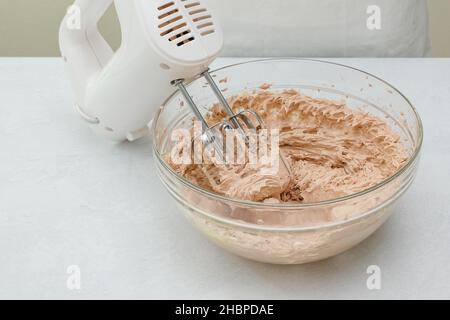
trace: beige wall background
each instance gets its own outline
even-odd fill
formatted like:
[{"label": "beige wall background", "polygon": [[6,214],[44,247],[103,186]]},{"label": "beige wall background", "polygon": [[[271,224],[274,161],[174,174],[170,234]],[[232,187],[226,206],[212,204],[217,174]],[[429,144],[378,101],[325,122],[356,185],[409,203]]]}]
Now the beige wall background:
[{"label": "beige wall background", "polygon": [[[73,0],[0,0],[0,56],[59,56],[57,38],[59,24],[68,6],[73,3]],[[430,25],[434,57],[450,57],[450,0],[429,0]],[[103,34],[114,48],[120,44],[120,31],[116,21],[114,10],[110,10],[100,23],[100,28]]]}]

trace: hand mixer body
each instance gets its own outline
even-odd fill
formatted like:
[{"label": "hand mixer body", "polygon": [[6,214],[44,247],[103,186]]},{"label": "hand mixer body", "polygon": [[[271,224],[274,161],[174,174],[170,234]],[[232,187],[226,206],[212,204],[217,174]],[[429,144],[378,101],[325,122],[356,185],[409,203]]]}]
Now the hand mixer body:
[{"label": "hand mixer body", "polygon": [[[205,0],[77,0],[72,8],[78,10],[81,21],[81,28],[74,28],[71,22],[72,16],[69,11],[61,25],[60,32],[60,46],[73,87],[78,111],[88,121],[95,132],[113,140],[134,140],[147,134],[149,123],[162,103],[174,90],[171,81],[177,79],[190,79],[205,71],[221,50],[223,43],[223,37],[218,23],[205,5]],[[122,31],[122,44],[115,54],[97,30],[97,23],[114,1]]]}]

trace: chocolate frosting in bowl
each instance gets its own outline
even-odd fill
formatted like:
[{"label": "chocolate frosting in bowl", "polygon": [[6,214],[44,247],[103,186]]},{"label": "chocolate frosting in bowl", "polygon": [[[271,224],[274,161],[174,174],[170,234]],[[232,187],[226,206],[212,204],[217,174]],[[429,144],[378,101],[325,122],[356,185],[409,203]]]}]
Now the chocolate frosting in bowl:
[{"label": "chocolate frosting in bowl", "polygon": [[[228,98],[234,113],[246,109],[255,110],[264,120],[267,128],[280,130],[280,148],[291,169],[291,176],[286,172],[278,171],[273,174],[261,174],[251,166],[247,166],[237,174],[231,173],[222,166],[209,166],[208,170],[219,177],[217,184],[211,184],[205,175],[204,164],[177,165],[166,159],[175,171],[190,181],[208,190],[233,199],[256,201],[270,203],[310,203],[333,199],[353,194],[374,186],[393,175],[407,162],[409,156],[399,137],[384,120],[364,112],[351,109],[342,101],[312,98],[296,90],[271,91],[267,86],[263,89],[250,93],[243,93]],[[226,116],[220,105],[214,105],[208,115],[208,121],[212,124],[222,121]]]}]

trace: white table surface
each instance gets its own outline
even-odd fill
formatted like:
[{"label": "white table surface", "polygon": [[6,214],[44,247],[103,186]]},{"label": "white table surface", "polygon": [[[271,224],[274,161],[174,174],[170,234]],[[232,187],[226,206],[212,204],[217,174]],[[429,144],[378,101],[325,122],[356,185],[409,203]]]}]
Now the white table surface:
[{"label": "white table surface", "polygon": [[[421,164],[417,179],[402,200],[396,213],[379,231],[354,249],[322,262],[297,266],[274,266],[248,261],[228,253],[208,242],[178,213],[174,203],[157,178],[151,153],[150,138],[133,143],[112,144],[94,136],[73,109],[72,95],[60,59],[14,59],[2,58],[0,66],[0,298],[136,298],[167,299],[174,298],[215,299],[388,298],[450,298],[450,59],[341,59],[337,61],[367,70],[391,82],[408,96],[421,114],[425,129],[425,139]],[[382,290],[368,290],[366,286],[366,267],[377,264],[381,269]],[[75,264],[81,269],[81,290],[67,289],[67,268]],[[220,59],[215,66],[229,64],[237,59]]]}]

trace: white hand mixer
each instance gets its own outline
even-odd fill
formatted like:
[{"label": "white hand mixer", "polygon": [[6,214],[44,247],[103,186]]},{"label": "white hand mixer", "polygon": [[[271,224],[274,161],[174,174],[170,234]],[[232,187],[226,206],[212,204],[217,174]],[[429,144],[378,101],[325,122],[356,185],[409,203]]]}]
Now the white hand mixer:
[{"label": "white hand mixer", "polygon": [[[228,115],[228,119],[221,124],[221,128],[235,128],[242,132],[247,128],[254,129],[263,125],[259,115],[250,111],[244,111],[235,115],[207,69],[223,47],[223,35],[219,24],[207,6],[205,0],[76,0],[62,22],[60,30],[60,47],[75,93],[76,107],[81,116],[88,122],[96,133],[114,140],[137,140],[149,132],[149,124],[162,103],[174,90],[173,86],[177,86],[189,106],[197,118],[202,122],[204,134],[207,140],[214,140],[215,135],[183,84],[200,76],[205,78],[224,109]],[[122,42],[120,48],[114,53],[98,30],[97,24],[106,11],[114,2],[122,31]]]}]

